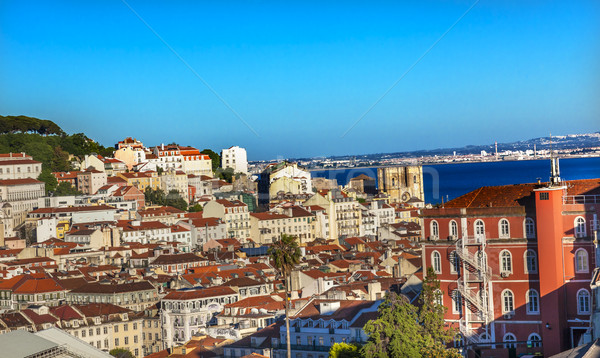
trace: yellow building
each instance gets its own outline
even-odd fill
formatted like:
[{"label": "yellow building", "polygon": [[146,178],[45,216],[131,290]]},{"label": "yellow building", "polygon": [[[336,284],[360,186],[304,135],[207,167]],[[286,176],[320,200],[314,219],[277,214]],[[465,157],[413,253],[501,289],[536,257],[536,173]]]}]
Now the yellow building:
[{"label": "yellow building", "polygon": [[56,238],[63,240],[65,236],[65,232],[66,233],[69,231],[70,227],[70,221],[66,220],[62,220],[61,222],[60,220],[56,227]]},{"label": "yellow building", "polygon": [[362,219],[362,213],[358,203],[355,198],[338,189],[332,190],[324,190],[320,191],[304,202],[303,206],[307,207],[316,205],[325,209],[329,223],[329,240],[337,240],[341,237],[351,237],[360,235],[360,227]]},{"label": "yellow building", "polygon": [[142,192],[143,192],[149,187],[154,190],[160,188],[161,182],[157,172],[151,171],[144,172],[138,172],[122,173],[118,173],[117,176],[127,181],[127,185],[135,187]]}]

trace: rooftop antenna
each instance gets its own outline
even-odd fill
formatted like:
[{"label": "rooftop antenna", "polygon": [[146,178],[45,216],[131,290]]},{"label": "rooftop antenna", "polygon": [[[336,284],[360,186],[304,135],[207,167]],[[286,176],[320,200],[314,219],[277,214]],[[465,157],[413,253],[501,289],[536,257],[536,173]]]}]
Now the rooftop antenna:
[{"label": "rooftop antenna", "polygon": [[550,148],[551,164],[551,168],[550,185],[552,186],[556,185],[560,185],[561,182],[559,164],[559,160],[554,154],[552,138],[551,132],[550,134]]}]

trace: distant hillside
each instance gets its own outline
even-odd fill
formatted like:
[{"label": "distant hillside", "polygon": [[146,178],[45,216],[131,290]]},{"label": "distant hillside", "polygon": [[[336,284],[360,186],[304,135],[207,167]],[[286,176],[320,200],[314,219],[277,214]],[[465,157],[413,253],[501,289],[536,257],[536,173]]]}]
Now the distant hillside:
[{"label": "distant hillside", "polygon": [[[534,144],[537,150],[551,149],[582,149],[584,152],[587,148],[600,147],[600,132],[584,134],[576,134],[561,136],[543,137],[508,143],[498,143],[498,151],[502,151],[506,150],[517,151],[533,150]],[[383,157],[390,158],[403,158],[440,155],[452,155],[455,151],[458,155],[473,154],[479,154],[482,150],[492,154],[495,150],[494,143],[486,145],[470,145],[462,147],[450,148],[443,148],[428,150],[421,150],[405,152],[383,153],[361,155],[336,156],[328,157],[334,159],[363,158],[365,159],[376,160]]]},{"label": "distant hillside", "polygon": [[94,153],[106,156],[111,156],[115,148],[100,145],[82,133],[68,135],[57,124],[52,121],[22,116],[0,116],[0,153],[15,153],[24,152],[43,164],[43,170],[39,180],[45,181],[47,190],[53,190],[56,185],[56,179],[52,176],[51,171],[66,171],[71,170],[69,155],[80,157]]}]

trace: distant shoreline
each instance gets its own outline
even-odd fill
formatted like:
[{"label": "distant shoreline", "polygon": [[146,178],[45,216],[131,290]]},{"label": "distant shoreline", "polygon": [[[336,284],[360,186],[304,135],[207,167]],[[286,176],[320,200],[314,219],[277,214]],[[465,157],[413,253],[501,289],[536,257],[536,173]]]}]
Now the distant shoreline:
[{"label": "distant shoreline", "polygon": [[[415,164],[388,164],[373,166],[346,167],[324,168],[320,168],[308,169],[309,172],[318,171],[347,170],[358,169],[356,170],[365,169],[371,169],[385,167],[389,167],[411,165],[431,166],[436,165],[470,164],[483,163],[511,162],[537,161],[548,160],[551,158],[547,157],[545,158],[534,158],[520,159],[498,160],[491,160],[487,161],[479,160],[466,161],[448,162],[444,161],[436,162],[431,162]],[[559,156],[558,159],[570,159],[593,158],[600,158],[600,155],[587,155],[585,156]]]}]

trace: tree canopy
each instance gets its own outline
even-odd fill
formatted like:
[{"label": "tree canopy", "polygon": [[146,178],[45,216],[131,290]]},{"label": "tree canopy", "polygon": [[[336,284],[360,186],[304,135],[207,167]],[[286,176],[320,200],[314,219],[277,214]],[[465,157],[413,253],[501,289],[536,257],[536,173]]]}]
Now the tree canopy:
[{"label": "tree canopy", "polygon": [[368,342],[362,347],[361,354],[367,358],[386,358],[407,357],[426,358],[435,357],[456,358],[461,357],[456,349],[448,349],[446,345],[454,335],[454,331],[446,328],[443,319],[446,308],[438,304],[437,297],[441,294],[439,282],[434,271],[430,268],[424,281],[420,301],[420,307],[411,304],[405,296],[389,292],[379,307],[378,312],[378,318],[367,323],[364,329],[369,336]]},{"label": "tree canopy", "polygon": [[221,158],[219,154],[210,149],[205,149],[200,152],[203,154],[205,154],[209,156],[211,160],[212,164],[212,173],[216,173],[221,164]]},{"label": "tree canopy", "polygon": [[43,171],[40,179],[46,183],[46,190],[49,192],[54,190],[57,184],[49,177],[48,172],[65,171],[71,170],[71,156],[82,157],[93,153],[105,156],[111,156],[115,148],[102,146],[82,133],[68,135],[56,124],[52,121],[23,116],[0,116],[0,153],[15,153],[24,152],[42,163]]},{"label": "tree canopy", "polygon": [[356,345],[343,342],[339,342],[334,344],[331,348],[329,352],[329,358],[361,358],[360,349],[361,347]]},{"label": "tree canopy", "polygon": [[108,353],[114,357],[119,358],[135,358],[135,356],[128,350],[124,348],[115,348],[111,350]]},{"label": "tree canopy", "polygon": [[49,120],[43,120],[31,117],[23,116],[0,116],[0,133],[36,133],[42,135],[63,135],[66,133],[56,124]]},{"label": "tree canopy", "polygon": [[183,211],[187,210],[187,203],[177,190],[172,190],[166,195],[162,189],[154,189],[147,187],[144,192],[146,202],[155,205],[167,206],[171,206]]}]

